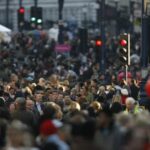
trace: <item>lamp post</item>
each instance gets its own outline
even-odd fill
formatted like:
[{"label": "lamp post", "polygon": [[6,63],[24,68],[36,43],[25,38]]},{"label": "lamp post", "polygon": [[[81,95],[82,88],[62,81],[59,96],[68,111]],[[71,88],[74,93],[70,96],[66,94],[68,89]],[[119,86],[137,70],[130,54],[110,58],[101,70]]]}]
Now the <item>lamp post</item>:
[{"label": "lamp post", "polygon": [[83,27],[86,28],[87,28],[87,13],[88,9],[87,11],[87,6],[83,6],[82,10],[83,14]]},{"label": "lamp post", "polygon": [[6,0],[6,26],[9,26],[9,4],[10,0]]},{"label": "lamp post", "polygon": [[19,7],[22,7],[22,0],[19,0]]},{"label": "lamp post", "polygon": [[63,44],[64,41],[63,36],[63,21],[62,23],[63,16],[62,12],[63,10],[64,0],[58,0],[58,17],[59,23],[58,21],[59,26],[59,30],[58,39],[59,44]]},{"label": "lamp post", "polygon": [[101,10],[99,15],[101,15],[100,24],[100,28],[102,41],[103,45],[102,43],[101,51],[100,54],[101,52],[100,66],[100,71],[103,73],[105,73],[105,39],[106,41],[105,36],[105,0],[101,0]]},{"label": "lamp post", "polygon": [[119,0],[114,0],[116,12],[115,13],[116,17],[115,15],[116,20],[115,24],[116,22],[116,27],[115,31],[116,37],[117,39],[118,33],[118,18],[117,20],[118,16],[117,18],[118,12],[118,6]]},{"label": "lamp post", "polygon": [[34,0],[34,6],[37,7],[38,5],[38,0]]},{"label": "lamp post", "polygon": [[148,22],[149,24],[148,16],[146,8],[147,8],[147,0],[142,0],[142,14],[141,18],[142,22],[142,41],[141,46],[142,44],[141,57],[141,64],[142,68],[146,68],[148,64],[148,50],[149,42],[147,38],[148,38]]},{"label": "lamp post", "polygon": [[105,36],[105,0],[97,0],[95,6],[95,7],[97,14],[97,24],[99,29],[100,29],[102,44],[99,48],[100,60],[99,59],[100,68],[100,72],[104,73],[105,71],[105,39],[106,41]]},{"label": "lamp post", "polygon": [[101,4],[100,0],[97,0],[94,6],[96,10],[96,19],[98,29],[100,26],[100,15],[101,17],[100,13],[101,14],[100,10],[101,6]]},{"label": "lamp post", "polygon": [[134,8],[136,0],[130,0],[130,5],[129,3],[130,9],[129,8],[130,12],[129,10],[130,17],[131,26],[130,31],[132,35],[134,32]]}]

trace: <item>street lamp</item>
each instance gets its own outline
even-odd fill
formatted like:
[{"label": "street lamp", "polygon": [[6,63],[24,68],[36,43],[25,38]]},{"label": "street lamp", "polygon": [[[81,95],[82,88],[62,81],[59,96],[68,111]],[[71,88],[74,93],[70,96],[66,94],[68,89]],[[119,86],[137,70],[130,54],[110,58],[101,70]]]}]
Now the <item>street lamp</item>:
[{"label": "street lamp", "polygon": [[58,39],[59,44],[63,44],[64,41],[63,36],[63,21],[62,23],[63,15],[63,10],[64,0],[58,0],[58,14],[59,24],[58,22],[59,26],[59,30]]},{"label": "street lamp", "polygon": [[131,25],[131,31],[130,29],[132,35],[134,32],[134,9],[135,11],[134,7],[135,9],[135,4],[136,0],[130,0],[130,10],[129,8],[130,11],[129,12]]},{"label": "street lamp", "polygon": [[97,0],[94,5],[94,7],[96,11],[96,19],[98,29],[100,25],[100,21],[101,17],[100,19],[101,14],[100,16],[101,12],[100,14],[101,5],[101,1],[99,0]]},{"label": "street lamp", "polygon": [[10,0],[6,0],[6,26],[9,26],[9,6]]},{"label": "street lamp", "polygon": [[105,73],[105,53],[106,55],[105,46],[105,40],[106,42],[105,35],[105,0],[97,0],[95,6],[96,11],[97,9],[97,20],[98,28],[100,29],[102,42],[103,43],[99,49],[100,57],[101,57],[99,61],[100,67],[100,71],[103,73]]},{"label": "street lamp", "polygon": [[114,0],[116,11],[118,10],[118,6],[119,0]]},{"label": "street lamp", "polygon": [[87,10],[88,12],[87,7],[85,4],[82,9],[83,15],[83,27],[86,28],[87,26]]},{"label": "street lamp", "polygon": [[149,18],[148,13],[150,10],[148,10],[149,6],[147,2],[146,4],[147,0],[142,0],[142,17],[141,15],[142,23],[142,41],[141,45],[142,44],[141,59],[141,66],[144,68],[148,66],[148,53],[150,45],[148,40],[149,32],[148,33],[149,29],[149,25],[148,27],[149,22]]},{"label": "street lamp", "polygon": [[115,24],[116,22],[116,27],[115,31],[116,37],[117,39],[118,33],[118,16],[117,18],[118,12],[118,6],[119,0],[114,0],[115,6],[115,10],[116,8],[115,15],[116,20]]}]

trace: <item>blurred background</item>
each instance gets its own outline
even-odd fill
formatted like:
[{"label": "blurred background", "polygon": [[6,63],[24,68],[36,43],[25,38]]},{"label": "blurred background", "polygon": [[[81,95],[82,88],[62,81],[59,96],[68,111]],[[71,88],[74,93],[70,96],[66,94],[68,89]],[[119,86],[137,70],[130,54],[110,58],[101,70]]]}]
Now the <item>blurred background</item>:
[{"label": "blurred background", "polygon": [[[24,21],[23,29],[26,30],[30,30],[31,28],[31,7],[40,7],[41,9],[42,10],[38,13],[41,17],[42,21],[42,28],[47,29],[52,28],[53,24],[58,22],[59,17],[58,13],[58,1],[56,0],[5,0],[0,0],[0,24],[2,24],[10,28],[14,31],[18,31],[19,30],[18,25],[18,9],[22,7],[24,8],[24,18],[23,23]],[[106,0],[104,6],[105,4],[105,14],[106,28],[105,30],[110,32],[110,34],[116,34],[122,31],[140,32],[141,18],[141,1],[139,0]],[[89,33],[92,30],[99,30],[100,13],[102,5],[102,1],[98,0],[65,0],[63,9],[62,11],[63,19],[65,26],[72,29],[77,29],[75,28],[85,26],[89,29]]]}]

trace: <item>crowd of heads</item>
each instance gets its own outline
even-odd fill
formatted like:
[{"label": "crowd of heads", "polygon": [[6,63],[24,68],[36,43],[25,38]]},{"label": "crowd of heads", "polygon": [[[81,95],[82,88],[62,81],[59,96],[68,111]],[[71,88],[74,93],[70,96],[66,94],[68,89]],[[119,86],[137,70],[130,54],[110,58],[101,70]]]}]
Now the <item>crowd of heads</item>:
[{"label": "crowd of heads", "polygon": [[139,73],[140,67],[138,63],[132,64],[130,71],[128,73],[128,79],[126,82],[123,69],[116,58],[117,52],[115,42],[106,44],[107,54],[106,72],[101,72],[100,66],[96,59],[96,54],[93,47],[89,41],[89,46],[87,52],[83,54],[78,50],[78,42],[75,40],[70,42],[72,45],[72,52],[65,54],[57,54],[54,49],[55,41],[50,41],[45,34],[36,38],[31,35],[19,34],[13,36],[12,42],[8,44],[1,42],[0,60],[1,64],[0,75],[0,143],[1,149],[7,150],[11,149],[40,150],[86,150],[90,149],[95,150],[148,150],[150,146],[150,133],[149,129],[150,125],[149,117],[150,103],[149,99],[143,100],[139,98],[140,94],[139,92],[141,77]]}]

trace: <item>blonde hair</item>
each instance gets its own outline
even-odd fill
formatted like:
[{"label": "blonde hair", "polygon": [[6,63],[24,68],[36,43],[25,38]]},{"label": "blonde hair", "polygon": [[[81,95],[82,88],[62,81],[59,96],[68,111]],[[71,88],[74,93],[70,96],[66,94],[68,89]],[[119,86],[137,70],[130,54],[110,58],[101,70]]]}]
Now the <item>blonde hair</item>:
[{"label": "blonde hair", "polygon": [[76,110],[80,111],[81,109],[80,104],[76,102],[72,101],[69,107],[69,110]]},{"label": "blonde hair", "polygon": [[118,102],[121,103],[121,95],[114,95],[112,99],[113,104],[114,102]]},{"label": "blonde hair", "polygon": [[100,86],[98,92],[99,95],[101,95],[105,93],[105,87],[104,86]]},{"label": "blonde hair", "polygon": [[96,111],[101,110],[102,110],[102,108],[101,104],[97,101],[94,101],[89,105],[95,109],[93,110],[98,110]]}]

